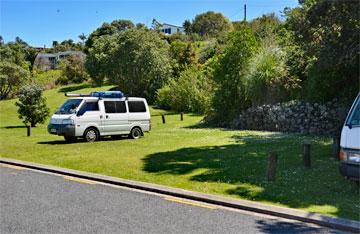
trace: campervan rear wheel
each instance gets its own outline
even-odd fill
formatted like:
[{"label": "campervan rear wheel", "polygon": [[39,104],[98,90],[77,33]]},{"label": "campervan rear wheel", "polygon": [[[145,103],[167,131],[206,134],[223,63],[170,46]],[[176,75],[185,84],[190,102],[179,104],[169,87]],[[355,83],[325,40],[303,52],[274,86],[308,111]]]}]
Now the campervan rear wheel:
[{"label": "campervan rear wheel", "polygon": [[134,127],[131,131],[129,135],[130,138],[134,139],[138,139],[142,136],[142,132],[140,128],[138,127]]},{"label": "campervan rear wheel", "polygon": [[99,136],[99,135],[98,131],[94,128],[90,128],[86,129],[84,133],[84,137],[87,142],[93,142],[97,140],[98,140]]}]

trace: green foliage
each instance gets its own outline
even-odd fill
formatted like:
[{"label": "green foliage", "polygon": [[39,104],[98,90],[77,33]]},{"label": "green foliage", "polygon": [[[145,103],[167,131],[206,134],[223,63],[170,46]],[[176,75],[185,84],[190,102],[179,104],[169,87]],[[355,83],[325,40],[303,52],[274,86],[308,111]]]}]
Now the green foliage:
[{"label": "green foliage", "polygon": [[66,59],[61,61],[59,65],[60,70],[62,71],[62,76],[58,77],[57,83],[64,85],[72,83],[81,83],[88,80],[90,78],[86,70],[84,65],[84,61],[81,57],[75,56],[70,56]]},{"label": "green foliage", "polygon": [[49,115],[50,110],[46,105],[46,99],[42,95],[42,88],[37,85],[28,85],[30,86],[25,86],[20,89],[18,97],[20,100],[15,103],[18,108],[19,119],[23,119],[25,125],[29,124],[33,127],[35,127],[37,123],[43,123]]},{"label": "green foliage", "polygon": [[242,29],[242,30],[231,33],[228,44],[224,52],[214,64],[214,71],[213,78],[217,85],[217,89],[213,98],[213,104],[215,119],[220,122],[232,120],[239,112],[249,106],[249,100],[247,100],[245,90],[245,83],[248,66],[249,61],[257,44],[255,37],[249,29]]},{"label": "green foliage", "polygon": [[250,28],[254,34],[258,39],[263,39],[277,32],[281,26],[281,22],[279,18],[274,14],[276,13],[271,13],[269,14],[265,14],[248,22],[238,22],[234,24],[235,29],[248,28]]},{"label": "green foliage", "polygon": [[84,36],[85,38],[87,37],[83,34],[82,34],[78,37],[82,38],[82,42],[75,43],[72,39],[68,39],[63,41],[59,43],[58,41],[53,41],[52,46],[54,47],[49,49],[46,52],[50,53],[54,53],[59,52],[71,50],[80,51],[81,51],[85,48],[83,48],[84,44]]},{"label": "green foliage", "polygon": [[183,24],[184,30],[186,34],[191,34],[192,31],[191,28],[192,25],[190,20],[185,20]]},{"label": "green foliage", "polygon": [[278,102],[286,100],[291,89],[296,87],[298,80],[294,77],[290,76],[286,62],[287,54],[276,42],[273,35],[272,37],[271,34],[263,40],[261,45],[250,61],[249,66],[249,71],[246,84],[247,95],[253,106],[254,105],[259,105]]},{"label": "green foliage", "polygon": [[55,87],[58,80],[61,79],[62,75],[62,71],[60,70],[50,70],[46,71],[38,70],[33,70],[31,80],[32,83],[35,83],[40,86],[44,89],[46,90],[51,89]]},{"label": "green foliage", "polygon": [[7,61],[15,64],[21,67],[26,70],[29,70],[30,64],[30,62],[26,60],[26,53],[25,55],[27,48],[24,44],[12,42],[10,42],[1,46],[0,47],[0,54],[1,58],[3,61]]},{"label": "green foliage", "polygon": [[20,66],[12,62],[6,61],[1,61],[0,64],[0,100],[4,99],[15,94],[21,85],[26,83],[28,81],[29,73],[29,72]]},{"label": "green foliage", "polygon": [[324,102],[332,99],[335,97],[343,99],[352,100],[356,95],[359,89],[358,83],[360,74],[358,68],[360,60],[359,46],[360,22],[360,1],[330,1],[320,0],[318,1],[302,1],[301,7],[286,11],[287,19],[285,25],[288,30],[292,31],[295,44],[303,50],[306,59],[306,78],[304,81],[303,97],[310,100]]},{"label": "green foliage", "polygon": [[129,20],[125,20],[119,19],[121,20],[115,20],[110,23],[103,23],[101,27],[98,28],[88,36],[88,38],[85,43],[86,51],[87,51],[92,47],[96,40],[102,36],[107,35],[112,35],[119,32],[130,29],[134,28],[136,26]]},{"label": "green foliage", "polygon": [[191,28],[191,32],[197,33],[202,36],[209,37],[217,37],[232,30],[233,28],[232,23],[221,13],[216,13],[212,11],[208,11],[208,12],[201,14],[197,15],[190,26],[186,22],[186,26],[190,28]]},{"label": "green foliage", "polygon": [[89,73],[95,82],[100,83],[106,79],[112,84],[116,84],[121,90],[130,95],[137,96],[141,96],[147,98],[150,103],[154,100],[156,90],[163,86],[171,74],[171,67],[168,52],[168,45],[165,41],[161,40],[158,34],[150,30],[138,29],[130,29],[111,36],[103,36],[96,41],[93,48],[90,49],[87,57],[86,66]]},{"label": "green foliage", "polygon": [[173,60],[173,65],[172,63],[173,69],[173,75],[177,78],[180,74],[187,66],[196,64],[196,55],[195,50],[191,42],[187,42],[175,41],[171,43],[170,48],[170,56]]},{"label": "green foliage", "polygon": [[157,91],[157,97],[156,104],[160,107],[166,109],[170,109],[181,112],[191,112],[198,113],[202,114],[207,112],[210,108],[212,85],[205,77],[202,72],[198,71],[196,67],[189,67],[181,73],[179,79],[172,79],[163,87]]}]

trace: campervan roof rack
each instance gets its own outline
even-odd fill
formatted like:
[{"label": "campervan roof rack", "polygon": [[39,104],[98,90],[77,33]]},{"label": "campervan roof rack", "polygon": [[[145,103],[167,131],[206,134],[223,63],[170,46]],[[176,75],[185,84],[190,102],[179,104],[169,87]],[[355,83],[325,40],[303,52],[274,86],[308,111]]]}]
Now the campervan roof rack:
[{"label": "campervan roof rack", "polygon": [[96,91],[88,94],[79,94],[65,93],[65,96],[68,97],[91,97],[108,98],[120,98],[124,97],[124,94],[120,91]]}]

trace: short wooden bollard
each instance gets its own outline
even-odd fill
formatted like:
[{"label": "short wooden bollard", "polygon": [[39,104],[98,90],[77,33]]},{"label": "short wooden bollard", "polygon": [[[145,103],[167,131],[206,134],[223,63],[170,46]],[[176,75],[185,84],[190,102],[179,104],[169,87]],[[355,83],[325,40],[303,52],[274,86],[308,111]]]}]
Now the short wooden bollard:
[{"label": "short wooden bollard", "polygon": [[27,128],[27,136],[30,136],[31,134],[31,127],[30,126],[26,126]]},{"label": "short wooden bollard", "polygon": [[333,155],[334,159],[339,160],[340,146],[340,137],[336,136],[334,136],[333,139]]},{"label": "short wooden bollard", "polygon": [[183,121],[183,112],[181,112],[180,115],[180,120]]},{"label": "short wooden bollard", "polygon": [[304,144],[304,147],[303,156],[304,165],[306,168],[310,168],[311,166],[310,150],[310,144]]},{"label": "short wooden bollard", "polygon": [[160,115],[162,116],[162,123],[165,124],[165,115],[164,114]]},{"label": "short wooden bollard", "polygon": [[275,181],[276,177],[277,158],[277,153],[273,152],[271,152],[270,154],[269,152],[268,161],[267,176],[267,180],[270,181]]}]

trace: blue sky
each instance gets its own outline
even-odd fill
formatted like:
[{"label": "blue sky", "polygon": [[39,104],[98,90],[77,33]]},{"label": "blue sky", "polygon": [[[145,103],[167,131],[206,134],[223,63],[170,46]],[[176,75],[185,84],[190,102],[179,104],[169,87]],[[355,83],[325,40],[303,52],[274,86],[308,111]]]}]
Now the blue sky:
[{"label": "blue sky", "polygon": [[274,12],[280,16],[284,7],[294,7],[298,5],[298,0],[181,0],[123,0],[106,0],[102,1],[98,0],[50,0],[46,1],[36,0],[0,0],[0,33],[6,42],[13,41],[17,35],[31,45],[36,46],[51,46],[53,40],[61,41],[67,39],[71,39],[78,41],[78,36],[82,33],[88,34],[92,32],[104,22],[110,22],[115,19],[129,19],[136,23],[140,22],[150,26],[153,18],[155,18],[159,21],[177,25],[182,25],[185,19],[193,19],[195,15],[210,10],[222,13],[233,21],[243,19],[243,6],[246,2],[247,8],[247,19],[253,19],[265,13]]}]

